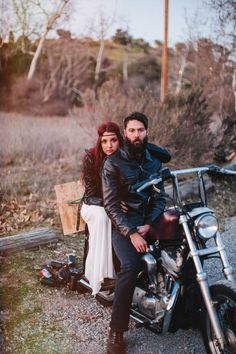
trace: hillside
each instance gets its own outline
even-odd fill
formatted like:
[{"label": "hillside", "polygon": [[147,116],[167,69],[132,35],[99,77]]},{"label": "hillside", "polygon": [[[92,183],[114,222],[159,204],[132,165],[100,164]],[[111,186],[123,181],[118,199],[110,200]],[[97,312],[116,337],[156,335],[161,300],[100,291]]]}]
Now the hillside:
[{"label": "hillside", "polygon": [[46,40],[35,75],[30,82],[26,78],[32,58],[31,54],[38,44],[25,39],[23,52],[18,41],[6,43],[0,48],[0,102],[2,111],[15,112],[35,116],[73,116],[83,130],[88,130],[88,120],[94,126],[105,120],[112,120],[122,123],[122,118],[132,111],[144,111],[151,119],[150,140],[170,148],[179,165],[203,163],[215,159],[223,163],[231,153],[236,150],[235,131],[236,127],[235,112],[235,89],[233,82],[235,64],[228,49],[214,43],[207,39],[200,39],[196,42],[180,43],[169,49],[168,94],[164,103],[160,104],[161,68],[162,44],[158,41],[155,47],[151,47],[141,39],[129,40],[118,32],[118,37],[100,43],[89,38],[73,38],[61,30],[59,39]]},{"label": "hillside", "polygon": [[[46,41],[34,78],[31,83],[26,83],[26,77],[32,57],[32,53],[35,49],[38,43],[31,43],[28,39],[24,45],[24,52],[20,49],[18,42],[5,43],[0,49],[1,64],[0,69],[0,101],[2,109],[9,111],[23,112],[40,115],[49,114],[60,114],[65,115],[72,106],[83,106],[83,95],[87,89],[93,89],[97,95],[98,88],[111,79],[117,79],[124,90],[137,89],[143,89],[148,86],[159,101],[160,92],[162,43],[157,43],[155,48],[151,47],[141,39],[123,43],[121,38],[105,41],[98,78],[94,78],[100,43],[89,38],[73,39],[65,35],[63,30],[59,39]],[[234,96],[232,86],[233,69],[234,64],[230,59],[230,52],[206,39],[202,39],[195,43],[177,43],[174,48],[169,48],[169,78],[168,89],[169,95],[175,95],[183,90],[192,88],[197,85],[202,86],[208,98],[211,111],[216,112],[224,110],[230,116],[234,111]]]}]

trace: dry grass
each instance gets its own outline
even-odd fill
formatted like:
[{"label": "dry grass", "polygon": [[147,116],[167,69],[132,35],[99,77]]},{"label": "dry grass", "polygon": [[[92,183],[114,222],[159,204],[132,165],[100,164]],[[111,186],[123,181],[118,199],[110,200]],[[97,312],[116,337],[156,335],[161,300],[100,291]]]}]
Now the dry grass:
[{"label": "dry grass", "polygon": [[96,136],[96,127],[103,121],[111,120],[117,122],[122,126],[122,119],[133,111],[143,112],[150,118],[150,128],[149,141],[168,147],[172,155],[171,167],[177,168],[194,166],[206,163],[209,156],[209,141],[206,126],[205,107],[201,112],[199,100],[189,100],[189,97],[198,98],[197,94],[194,92],[181,102],[174,100],[161,107],[150,87],[143,90],[126,90],[120,86],[118,81],[112,80],[103,85],[98,94],[98,100],[92,90],[87,90],[83,96],[84,107],[75,108],[68,117],[37,117],[0,113],[0,210],[0,234],[8,234],[37,223],[44,223],[59,224],[58,217],[55,222],[55,200],[54,185],[79,179],[80,164],[83,150],[95,144]]},{"label": "dry grass", "polygon": [[37,162],[51,162],[61,158],[68,159],[78,157],[85,147],[89,147],[95,137],[95,130],[91,129],[89,135],[82,131],[78,124],[77,120],[72,117],[35,117],[12,114],[0,113],[0,165],[20,164],[26,161]]},{"label": "dry grass", "polygon": [[79,179],[81,158],[84,148],[91,146],[95,139],[95,127],[90,126],[90,135],[84,132],[73,117],[62,118],[54,117],[45,118],[30,117],[13,114],[8,114],[0,113],[0,120],[1,127],[0,134],[0,235],[14,234],[24,228],[35,227],[41,225],[54,225],[60,227],[60,222],[55,201],[54,185],[73,181]]}]

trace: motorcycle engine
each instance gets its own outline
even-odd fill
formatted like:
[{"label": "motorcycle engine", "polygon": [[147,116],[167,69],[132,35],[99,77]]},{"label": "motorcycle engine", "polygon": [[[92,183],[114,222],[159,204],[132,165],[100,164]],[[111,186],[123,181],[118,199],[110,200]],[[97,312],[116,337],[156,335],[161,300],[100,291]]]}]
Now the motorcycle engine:
[{"label": "motorcycle engine", "polygon": [[133,299],[133,306],[142,314],[146,316],[151,319],[159,320],[160,319],[165,315],[165,310],[167,306],[168,302],[168,295],[164,294],[160,296],[144,290],[138,287],[136,287],[134,292]]},{"label": "motorcycle engine", "polygon": [[132,302],[133,308],[141,314],[152,320],[158,321],[159,319],[163,318],[170,298],[172,278],[169,274],[177,276],[182,269],[184,257],[183,258],[184,248],[178,244],[173,247],[168,247],[165,249],[161,249],[160,258],[162,266],[166,271],[163,273],[158,271],[157,259],[150,253],[146,253],[142,258],[143,271],[144,279],[140,278],[141,279],[138,285],[135,289]]}]

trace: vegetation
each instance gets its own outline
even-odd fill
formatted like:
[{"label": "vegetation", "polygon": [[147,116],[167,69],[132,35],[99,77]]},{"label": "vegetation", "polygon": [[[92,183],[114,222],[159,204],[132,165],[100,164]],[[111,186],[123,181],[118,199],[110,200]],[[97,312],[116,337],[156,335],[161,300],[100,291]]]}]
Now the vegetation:
[{"label": "vegetation", "polygon": [[[26,16],[31,22],[24,26],[19,37],[10,31],[8,42],[0,42],[0,140],[0,233],[2,237],[40,226],[49,226],[61,231],[61,224],[55,199],[54,185],[79,180],[81,159],[84,149],[93,145],[96,138],[96,128],[102,121],[113,120],[122,125],[123,117],[133,111],[142,111],[150,117],[149,141],[168,147],[173,157],[170,166],[174,168],[195,166],[216,160],[222,164],[236,148],[235,89],[233,83],[235,60],[231,45],[225,46],[205,38],[199,39],[195,42],[177,43],[175,48],[169,48],[169,78],[168,95],[161,106],[160,101],[162,42],[156,40],[156,47],[151,47],[143,38],[134,38],[125,30],[118,28],[111,41],[101,35],[98,41],[88,38],[73,38],[70,32],[62,29],[57,30],[58,39],[46,40],[33,79],[28,83],[27,76],[32,58],[40,40],[31,40],[30,32],[43,28],[38,19]],[[59,309],[55,297],[59,300],[62,295],[47,288],[43,294],[34,268],[57,255],[52,247],[34,252],[27,252],[2,259],[0,300],[4,308],[4,328],[9,352],[35,354],[61,352],[60,345],[65,338],[59,322],[53,323],[54,313],[66,311],[63,307]],[[236,214],[236,182],[216,179],[214,183],[215,189],[209,196],[209,204],[221,219]],[[221,9],[219,21],[221,27],[232,20],[234,1],[226,1],[227,6],[223,9],[219,0],[205,0],[214,8]],[[66,249],[77,249],[78,257],[82,255],[83,238],[74,244],[71,237],[70,241],[63,239],[62,246],[71,242]],[[45,322],[50,305],[53,311]],[[227,36],[235,41],[235,32]],[[19,19],[17,28],[25,24]],[[10,24],[4,22],[2,28],[8,28]],[[38,328],[38,319],[45,325]],[[14,4],[24,4],[20,2],[14,0]],[[51,8],[50,12],[54,14],[55,8]],[[27,330],[21,335],[22,328]],[[62,2],[58,0],[54,5]]]},{"label": "vegetation", "polygon": [[79,163],[83,149],[94,144],[96,136],[96,126],[103,121],[112,120],[122,125],[123,117],[133,111],[142,111],[150,117],[150,141],[168,147],[173,156],[171,166],[176,168],[194,166],[215,160],[221,163],[236,149],[235,132],[236,127],[235,112],[235,89],[232,85],[234,72],[234,60],[231,50],[206,38],[201,38],[197,42],[177,43],[175,48],[170,48],[168,96],[162,106],[159,101],[161,81],[161,44],[158,40],[155,47],[150,47],[142,38],[135,39],[122,29],[117,30],[112,40],[103,40],[103,50],[100,56],[101,64],[97,69],[98,53],[101,48],[101,43],[90,38],[72,38],[70,32],[58,29],[58,39],[46,40],[34,78],[29,83],[26,79],[33,52],[37,47],[39,41],[32,41],[24,34],[16,39],[14,33],[9,32],[9,42],[0,44],[0,102],[2,110],[17,113],[0,114],[0,180],[0,206],[2,212],[0,218],[0,231],[2,235],[13,233],[24,228],[44,224],[60,226],[60,221],[56,213],[55,198],[53,188],[55,184],[74,180],[79,177]]}]

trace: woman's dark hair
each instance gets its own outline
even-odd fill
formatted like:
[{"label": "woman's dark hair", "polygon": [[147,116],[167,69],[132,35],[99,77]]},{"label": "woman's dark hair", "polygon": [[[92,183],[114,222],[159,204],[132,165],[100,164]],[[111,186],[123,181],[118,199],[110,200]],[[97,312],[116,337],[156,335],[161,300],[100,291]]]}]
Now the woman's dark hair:
[{"label": "woman's dark hair", "polygon": [[[93,167],[94,173],[95,178],[99,180],[100,180],[100,171],[102,164],[105,155],[102,149],[101,142],[102,137],[105,132],[113,133],[116,134],[117,138],[118,138],[119,144],[121,147],[123,144],[123,138],[121,134],[119,126],[116,123],[108,121],[110,122],[103,123],[97,128],[98,138],[96,144],[93,148],[89,149],[89,154],[92,159],[93,159],[94,163]],[[82,172],[82,181],[84,181],[84,176],[85,178],[86,171],[84,168],[84,162],[87,157],[86,158],[86,154],[83,161]]]}]

